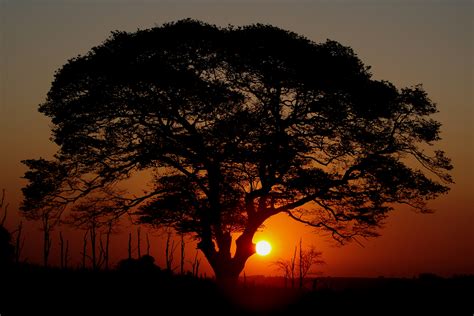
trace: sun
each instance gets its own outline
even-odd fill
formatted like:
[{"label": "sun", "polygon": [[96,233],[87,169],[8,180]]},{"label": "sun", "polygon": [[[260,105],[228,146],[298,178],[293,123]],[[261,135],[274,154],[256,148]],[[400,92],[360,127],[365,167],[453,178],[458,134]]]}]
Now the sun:
[{"label": "sun", "polygon": [[256,243],[256,253],[261,256],[265,256],[269,254],[271,252],[272,248],[269,242],[263,240]]}]

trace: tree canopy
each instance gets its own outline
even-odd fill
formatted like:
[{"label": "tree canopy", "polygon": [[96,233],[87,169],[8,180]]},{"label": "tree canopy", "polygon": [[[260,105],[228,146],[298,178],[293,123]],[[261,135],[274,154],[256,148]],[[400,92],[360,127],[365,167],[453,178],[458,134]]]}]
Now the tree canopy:
[{"label": "tree canopy", "polygon": [[[319,44],[299,35],[273,26],[257,24],[241,27],[218,27],[194,20],[184,20],[149,29],[132,32],[115,32],[107,40],[84,55],[73,58],[57,71],[46,101],[38,110],[52,119],[52,139],[60,147],[53,160],[25,160],[30,170],[24,175],[30,182],[25,188],[24,212],[33,212],[46,204],[73,204],[104,189],[107,193],[120,182],[141,171],[153,173],[151,187],[140,196],[122,195],[114,197],[116,215],[132,211],[142,222],[173,228],[180,232],[191,233],[199,240],[198,244],[218,276],[238,276],[248,257],[255,252],[252,238],[257,229],[271,216],[284,212],[293,219],[326,231],[342,243],[356,236],[376,236],[378,227],[397,203],[403,203],[423,212],[429,211],[426,201],[448,191],[450,162],[442,150],[432,150],[431,146],[440,139],[440,123],[430,117],[438,110],[420,85],[399,89],[389,82],[373,79],[369,70],[350,48],[330,40]],[[236,253],[231,256],[230,247],[233,232],[238,232]]]}]

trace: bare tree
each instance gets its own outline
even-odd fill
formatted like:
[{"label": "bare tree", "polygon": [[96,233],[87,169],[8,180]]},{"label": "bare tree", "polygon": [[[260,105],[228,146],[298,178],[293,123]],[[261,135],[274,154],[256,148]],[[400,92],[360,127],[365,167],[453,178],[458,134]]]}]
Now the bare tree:
[{"label": "bare tree", "polygon": [[97,224],[94,222],[92,222],[89,230],[90,236],[91,247],[92,261],[92,269],[95,270],[97,269],[97,260],[98,260],[96,252],[96,246],[97,228]]},{"label": "bare tree", "polygon": [[198,277],[199,275],[199,268],[201,260],[199,257],[199,253],[200,252],[196,251],[195,256],[193,262],[191,262],[192,268],[192,274],[194,277]]},{"label": "bare tree", "polygon": [[295,247],[294,253],[292,259],[280,259],[271,264],[276,266],[278,270],[282,271],[285,279],[285,288],[288,284],[288,280],[292,281],[291,282],[291,287],[294,288],[297,275],[295,269],[297,265],[298,267],[299,288],[304,288],[304,281],[307,275],[311,272],[311,268],[316,265],[325,263],[321,259],[322,252],[317,251],[312,245],[309,249],[303,249],[302,245],[302,241],[300,238],[299,247],[299,255],[297,259],[297,254],[298,246]]},{"label": "bare tree", "polygon": [[22,249],[23,251],[25,241],[25,237],[22,238],[23,227],[23,223],[21,220],[16,231],[15,246],[15,263],[18,264],[20,260]]},{"label": "bare tree", "polygon": [[69,252],[69,242],[68,240],[64,240],[62,232],[59,233],[60,247],[60,268],[62,269],[66,269],[68,268]]},{"label": "bare tree", "polygon": [[293,257],[290,259],[280,259],[272,263],[272,265],[274,265],[278,267],[276,268],[284,273],[285,283],[285,287],[287,287],[289,280],[291,283],[291,287],[294,288],[295,286],[295,281],[296,275],[295,271],[296,263],[297,246],[295,246]]},{"label": "bare tree", "polygon": [[278,270],[282,271],[284,276],[284,285],[286,289],[288,286],[288,280],[292,279],[291,278],[291,270],[290,265],[291,267],[291,262],[290,260],[280,259],[276,261],[272,263],[272,264],[276,266]]},{"label": "bare tree", "polygon": [[300,238],[299,245],[299,265],[298,263],[299,269],[299,287],[302,288],[303,288],[303,259],[302,261],[303,255],[302,242],[302,238]]},{"label": "bare tree", "polygon": [[0,221],[0,227],[3,227],[5,223],[7,216],[9,203],[5,204],[5,198],[6,196],[5,189],[2,189],[2,195],[0,199],[0,211],[3,211],[3,215],[1,220]]},{"label": "bare tree", "polygon": [[128,258],[129,260],[132,259],[132,236],[131,232],[129,232],[128,245]]},{"label": "bare tree", "polygon": [[62,233],[62,232],[59,233],[60,247],[60,268],[63,269],[64,269],[65,264],[64,263],[64,249],[65,251],[64,239]]},{"label": "bare tree", "polygon": [[180,235],[181,239],[180,242],[181,240],[180,247],[181,245],[180,252],[180,256],[180,274],[183,275],[184,273],[185,254],[185,245],[184,234],[181,233]]},{"label": "bare tree", "polygon": [[99,249],[99,253],[97,265],[99,269],[105,264],[106,258],[106,246],[104,246],[104,243],[103,236],[107,234],[105,233],[100,232],[99,240],[98,241]]},{"label": "bare tree", "polygon": [[299,287],[302,288],[304,287],[304,281],[307,275],[312,272],[311,269],[314,266],[324,264],[324,260],[321,260],[322,252],[316,250],[314,246],[311,246],[308,250],[303,250],[300,242],[300,249],[299,268],[300,266],[299,273]]},{"label": "bare tree", "polygon": [[295,248],[294,252],[293,257],[290,262],[291,281],[291,285],[293,289],[295,286],[295,279],[296,275],[295,270],[296,260],[297,246],[295,246]]},{"label": "bare tree", "polygon": [[172,240],[172,232],[167,232],[167,236],[165,252],[166,265],[166,269],[171,272],[174,270],[173,265],[174,257],[174,253],[176,249],[177,245],[176,246],[173,238]]},{"label": "bare tree", "polygon": [[66,269],[68,268],[69,258],[69,240],[66,240],[66,245],[64,255],[64,268]]},{"label": "bare tree", "polygon": [[83,250],[81,254],[82,256],[82,268],[85,269],[86,267],[87,249],[88,231],[89,230],[86,230],[83,236]]},{"label": "bare tree", "polygon": [[[105,264],[108,269],[109,261],[109,250],[110,236],[113,231],[113,227],[118,221],[115,212],[119,204],[118,191],[107,190],[103,190],[95,195],[83,200],[71,207],[68,218],[65,222],[77,228],[82,228],[88,232],[91,246],[90,251],[91,256],[87,256],[90,260],[93,271],[99,269]],[[105,246],[103,239],[105,236]]]},{"label": "bare tree", "polygon": [[150,242],[148,232],[146,234],[146,241],[147,245],[146,250],[147,248],[146,252],[147,256],[150,256]]},{"label": "bare tree", "polygon": [[138,258],[141,258],[141,230],[139,226],[137,229],[137,248]]},{"label": "bare tree", "polygon": [[[11,259],[11,255],[13,254],[14,263],[18,264],[20,259],[21,252],[24,246],[24,238],[22,239],[23,222],[21,220],[18,225],[17,229],[10,233],[5,227],[5,223],[7,218],[8,212],[9,203],[5,203],[6,193],[5,189],[2,189],[2,193],[0,199],[0,215],[3,211],[0,222],[0,228],[4,231],[6,238],[6,243],[7,243],[5,251],[6,251],[5,255]],[[16,237],[14,241],[15,246],[10,245],[11,239],[13,234],[16,234]]]},{"label": "bare tree", "polygon": [[14,247],[11,243],[11,234],[4,226],[7,216],[8,204],[9,203],[5,204],[5,189],[2,190],[2,195],[0,199],[0,215],[3,211],[3,215],[0,221],[0,267],[3,267],[4,264],[8,265],[13,262],[15,251]]},{"label": "bare tree", "polygon": [[113,221],[108,223],[108,228],[106,234],[105,250],[104,257],[105,269],[108,270],[109,268],[109,254],[110,240],[110,236],[112,232]]},{"label": "bare tree", "polygon": [[52,245],[52,233],[56,226],[60,224],[62,215],[66,207],[66,205],[54,204],[44,206],[32,209],[28,212],[23,213],[26,218],[30,220],[40,221],[41,225],[40,230],[42,231],[43,247],[43,264],[46,268],[49,263],[49,258]]},{"label": "bare tree", "polygon": [[[48,265],[50,252],[52,244],[52,242],[51,233],[54,227],[54,225],[52,222],[51,212],[44,212],[41,216],[42,229],[43,233],[43,263],[46,268]],[[56,222],[55,218],[53,220]]]}]

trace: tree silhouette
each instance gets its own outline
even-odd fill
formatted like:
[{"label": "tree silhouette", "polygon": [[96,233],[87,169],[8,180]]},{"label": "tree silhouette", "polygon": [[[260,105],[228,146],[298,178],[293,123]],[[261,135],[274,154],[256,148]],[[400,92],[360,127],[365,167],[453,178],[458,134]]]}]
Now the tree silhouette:
[{"label": "tree silhouette", "polygon": [[5,226],[5,222],[7,217],[9,203],[5,203],[5,198],[6,196],[5,189],[2,189],[2,193],[0,197],[0,268],[4,268],[13,262],[15,252],[15,248],[12,243],[11,233],[7,230]]},{"label": "tree silhouette", "polygon": [[[107,40],[84,55],[69,60],[56,74],[46,101],[38,110],[53,120],[53,139],[60,148],[54,160],[42,163],[57,174],[46,189],[34,176],[44,168],[33,159],[25,162],[30,168],[25,177],[31,182],[25,187],[24,211],[35,209],[38,203],[71,203],[105,187],[111,187],[139,172],[147,171],[153,175],[152,188],[139,196],[123,196],[116,216],[133,211],[144,223],[175,228],[176,232],[193,234],[218,279],[236,280],[246,261],[256,251],[252,239],[257,230],[269,217],[285,212],[291,219],[328,231],[337,241],[346,242],[357,236],[376,236],[378,227],[397,203],[407,204],[422,212],[428,211],[426,201],[448,191],[450,162],[440,150],[431,151],[428,146],[439,139],[440,124],[429,117],[438,111],[421,86],[399,89],[389,82],[372,79],[369,70],[350,48],[333,41],[317,44],[297,34],[268,25],[220,28],[193,20],[184,20],[132,33],[115,32]],[[231,254],[232,233],[237,233],[235,254]]]},{"label": "tree silhouette", "polygon": [[290,259],[279,259],[272,264],[279,270],[283,273],[285,284],[285,289],[287,286],[288,280],[291,281],[291,287],[294,288],[295,286],[297,276],[298,278],[299,288],[304,288],[304,282],[308,273],[316,273],[310,271],[313,266],[324,264],[325,263],[321,258],[322,252],[316,250],[315,246],[311,246],[307,249],[303,249],[302,244],[302,239],[300,239],[299,250],[297,246],[295,247],[293,257]]}]

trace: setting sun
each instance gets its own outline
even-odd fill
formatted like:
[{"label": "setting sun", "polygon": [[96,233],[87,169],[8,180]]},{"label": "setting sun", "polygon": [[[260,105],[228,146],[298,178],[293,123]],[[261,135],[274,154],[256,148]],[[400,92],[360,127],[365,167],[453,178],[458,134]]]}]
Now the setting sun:
[{"label": "setting sun", "polygon": [[271,252],[272,248],[269,242],[262,240],[264,241],[259,241],[256,245],[256,253],[261,256],[265,256],[269,254]]}]

